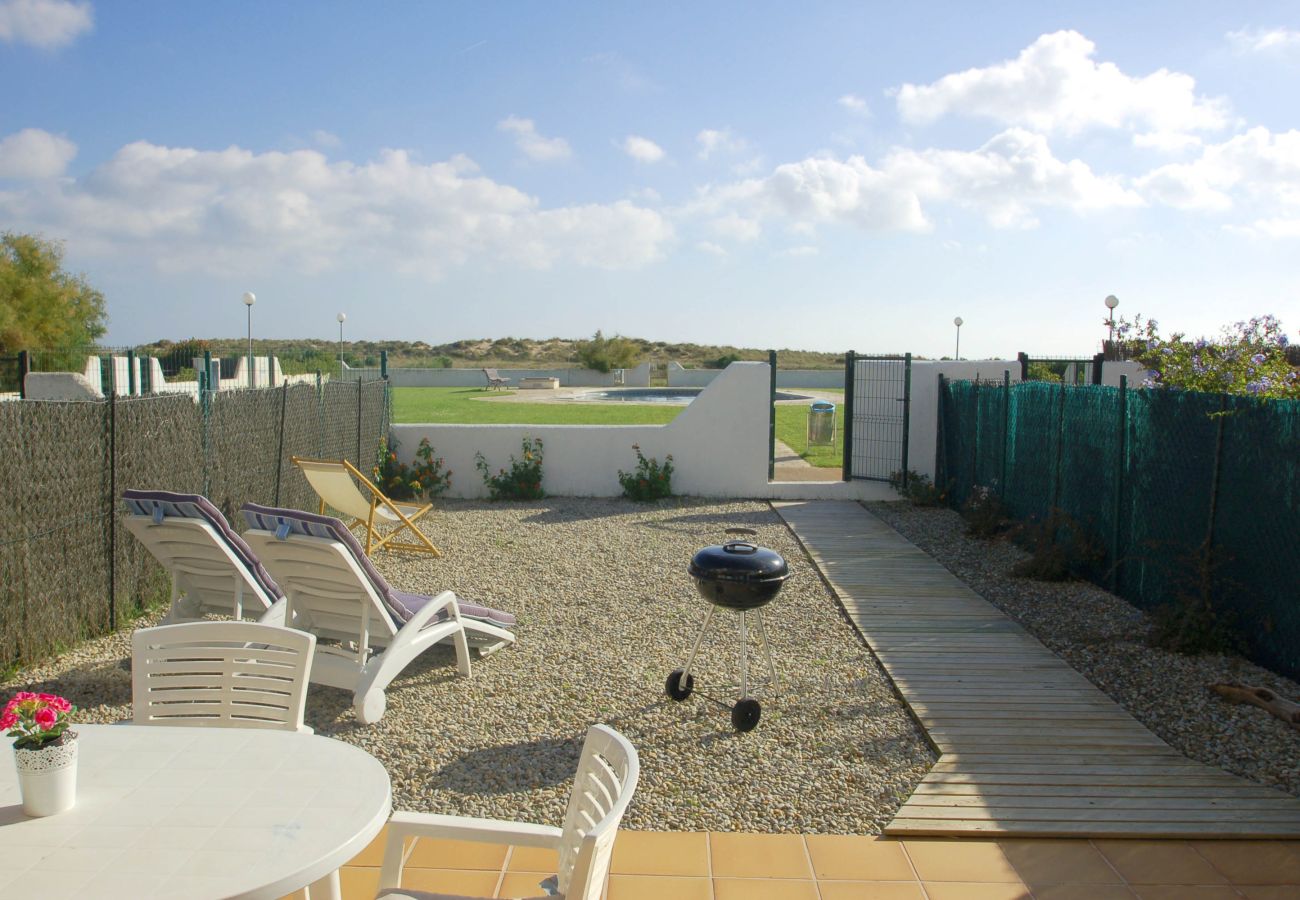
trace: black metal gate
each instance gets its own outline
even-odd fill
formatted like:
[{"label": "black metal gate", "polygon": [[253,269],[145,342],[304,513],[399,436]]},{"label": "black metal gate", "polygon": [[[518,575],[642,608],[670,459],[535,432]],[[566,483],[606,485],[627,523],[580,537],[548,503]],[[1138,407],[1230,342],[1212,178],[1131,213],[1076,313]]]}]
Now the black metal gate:
[{"label": "black metal gate", "polygon": [[850,351],[845,358],[845,389],[844,480],[859,479],[886,481],[896,472],[908,472],[908,436],[910,413],[911,354],[880,356],[860,356]]}]

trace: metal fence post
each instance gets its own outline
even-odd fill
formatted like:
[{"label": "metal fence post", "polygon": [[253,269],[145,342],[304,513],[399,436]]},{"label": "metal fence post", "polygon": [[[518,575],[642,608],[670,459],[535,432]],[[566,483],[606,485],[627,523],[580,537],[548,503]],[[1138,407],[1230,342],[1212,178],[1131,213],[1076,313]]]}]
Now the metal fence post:
[{"label": "metal fence post", "polygon": [[1058,509],[1060,505],[1060,500],[1063,454],[1063,448],[1065,437],[1065,408],[1066,386],[1062,378],[1058,398],[1058,423],[1055,460],[1053,480],[1052,509]]},{"label": "metal fence post", "polygon": [[357,440],[356,444],[357,450],[356,463],[358,467],[363,466],[362,449],[362,406],[363,384],[360,376],[357,381],[357,423],[356,434]]},{"label": "metal fence post", "polygon": [[1020,364],[1021,372],[1021,381],[1025,381],[1029,380],[1029,358],[1027,353],[1022,351],[1017,353],[1017,358]]},{"label": "metal fence post", "polygon": [[21,350],[18,354],[18,363],[19,391],[20,399],[26,399],[26,393],[25,384],[26,376],[31,372],[31,364],[30,355],[27,350]]},{"label": "metal fence post", "polygon": [[325,404],[321,370],[316,370],[315,374],[316,378],[316,388],[318,412],[318,456],[324,459],[325,453]]},{"label": "metal fence post", "polygon": [[1096,385],[1101,385],[1103,380],[1105,353],[1099,353],[1094,356],[1091,375],[1091,384]]},{"label": "metal fence post", "polygon": [[134,349],[128,349],[126,355],[127,377],[128,389],[127,396],[136,396],[138,387],[136,372],[136,355]]},{"label": "metal fence post", "polygon": [[279,439],[275,462],[276,469],[274,498],[276,507],[280,506],[281,479],[283,467],[283,458],[285,423],[288,387],[288,383],[283,383],[280,389],[282,396],[279,425]]},{"label": "metal fence post", "polygon": [[999,497],[1005,501],[1006,492],[1007,470],[1009,443],[1010,371],[1005,369],[1002,387],[1002,438],[999,485]]},{"label": "metal fence post", "polygon": [[1120,541],[1121,528],[1120,524],[1123,507],[1123,496],[1125,483],[1127,451],[1127,375],[1121,375],[1118,396],[1118,424],[1119,436],[1115,475],[1115,492],[1111,540],[1112,562],[1110,573],[1109,586],[1112,592],[1116,590],[1119,578],[1119,568],[1121,564]]},{"label": "metal fence post", "polygon": [[1205,544],[1207,552],[1213,549],[1217,510],[1217,499],[1219,490],[1222,460],[1222,454],[1227,402],[1227,395],[1220,394],[1219,411],[1216,423],[1216,430],[1213,473],[1210,491]]},{"label": "metal fence post", "polygon": [[852,462],[854,419],[853,413],[854,401],[854,386],[856,361],[854,351],[848,350],[845,356],[844,403],[842,434],[843,438],[842,481],[852,481]]},{"label": "metal fence post", "polygon": [[777,385],[777,352],[773,350],[768,350],[769,372],[769,424],[768,447],[768,480],[772,481],[774,477],[775,450],[776,436],[776,409],[775,405]]},{"label": "metal fence post", "polygon": [[908,351],[904,358],[904,384],[902,432],[901,464],[902,474],[901,478],[903,488],[907,490],[909,479],[909,462],[911,371],[912,354]]},{"label": "metal fence post", "polygon": [[936,446],[934,466],[935,470],[934,484],[943,494],[947,478],[947,455],[945,421],[945,416],[947,405],[946,387],[947,382],[943,374],[939,373],[937,377],[938,381],[936,435]]},{"label": "metal fence post", "polygon": [[109,622],[110,631],[116,629],[116,529],[115,506],[116,490],[116,392],[112,390],[108,394],[108,428],[109,446],[108,450],[109,482],[107,517],[109,553],[108,582]]},{"label": "metal fence post", "polygon": [[389,376],[388,367],[388,351],[386,349],[381,350],[380,359],[381,377],[385,380],[387,380]]}]

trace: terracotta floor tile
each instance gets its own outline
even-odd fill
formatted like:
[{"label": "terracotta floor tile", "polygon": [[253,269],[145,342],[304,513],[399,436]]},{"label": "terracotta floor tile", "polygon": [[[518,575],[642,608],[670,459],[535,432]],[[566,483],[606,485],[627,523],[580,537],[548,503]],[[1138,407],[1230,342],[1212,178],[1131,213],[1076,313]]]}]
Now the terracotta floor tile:
[{"label": "terracotta floor tile", "polygon": [[1036,885],[1031,888],[1035,900],[1136,900],[1136,896],[1128,887],[1118,884],[1052,884],[1048,885]]},{"label": "terracotta floor tile", "polygon": [[649,875],[709,876],[709,849],[707,832],[674,832],[620,831],[614,844],[611,872],[618,874]]},{"label": "terracotta floor tile", "polygon": [[813,878],[802,835],[794,834],[709,833],[712,872],[715,878]]},{"label": "terracotta floor tile", "polygon": [[1241,900],[1241,895],[1236,889],[1228,885],[1176,885],[1133,885],[1132,888],[1141,900]]},{"label": "terracotta floor tile", "polygon": [[714,900],[819,900],[816,882],[810,880],[778,879],[774,880],[714,878]]},{"label": "terracotta floor tile", "polygon": [[1239,892],[1249,900],[1295,900],[1300,894],[1300,887],[1293,885],[1286,886],[1238,886]]},{"label": "terracotta floor tile", "polygon": [[1034,887],[1051,884],[1094,884],[1101,883],[1120,884],[1123,880],[1102,854],[1086,840],[1000,840],[998,844],[1025,884]]},{"label": "terracotta floor tile", "polygon": [[500,844],[427,838],[421,838],[416,844],[406,864],[409,867],[426,868],[500,871],[504,863],[508,847]]},{"label": "terracotta floor tile", "polygon": [[377,868],[363,867],[344,867],[340,872],[340,883],[343,900],[373,900],[378,891],[379,877],[379,872]]},{"label": "terracotta floor tile", "polygon": [[529,898],[543,896],[546,891],[538,885],[546,876],[540,873],[518,872],[505,874],[497,896],[504,898],[510,898],[525,897]]},{"label": "terracotta floor tile", "polygon": [[482,897],[492,897],[501,874],[497,872],[442,869],[416,868],[407,867],[403,873],[402,886],[409,889],[437,893]]},{"label": "terracotta floor tile", "polygon": [[512,850],[506,867],[508,872],[538,872],[550,874],[554,874],[558,866],[558,852],[549,849],[515,846]]},{"label": "terracotta floor tile", "polygon": [[1020,883],[1020,877],[997,843],[993,841],[904,840],[903,844],[921,881],[987,882]]},{"label": "terracotta floor tile", "polygon": [[1226,883],[1227,879],[1185,841],[1103,840],[1093,843],[1115,867],[1129,884],[1184,885],[1212,885]]},{"label": "terracotta floor tile", "polygon": [[1300,884],[1300,856],[1281,842],[1267,841],[1197,841],[1190,844],[1233,884],[1274,885]]},{"label": "terracotta floor tile", "polygon": [[710,878],[648,875],[611,875],[608,883],[607,900],[687,900],[712,900],[712,888]]},{"label": "terracotta floor tile", "polygon": [[925,900],[925,896],[919,883],[915,881],[819,881],[818,886],[822,900]]},{"label": "terracotta floor tile", "polygon": [[930,900],[1034,900],[1028,888],[1020,884],[969,882],[925,882],[924,887]]},{"label": "terracotta floor tile", "polygon": [[359,854],[346,864],[350,866],[368,866],[377,867],[382,864],[383,851],[387,833],[387,825],[385,825],[375,839]]},{"label": "terracotta floor tile", "polygon": [[897,881],[915,880],[916,877],[900,842],[868,836],[846,835],[806,835],[805,839],[812,862],[814,873],[818,879]]}]

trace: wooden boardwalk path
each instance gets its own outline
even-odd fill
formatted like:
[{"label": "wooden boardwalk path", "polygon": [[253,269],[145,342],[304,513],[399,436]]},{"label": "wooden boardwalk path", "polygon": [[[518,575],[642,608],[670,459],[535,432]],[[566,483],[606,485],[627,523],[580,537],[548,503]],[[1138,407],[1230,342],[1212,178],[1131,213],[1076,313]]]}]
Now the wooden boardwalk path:
[{"label": "wooden boardwalk path", "polygon": [[1162,741],[1005,614],[988,603],[929,556],[855,502],[809,501],[773,504],[814,560],[940,753],[939,760],[885,830],[887,834],[1148,837],[1300,837],[1300,800],[1188,759]]}]

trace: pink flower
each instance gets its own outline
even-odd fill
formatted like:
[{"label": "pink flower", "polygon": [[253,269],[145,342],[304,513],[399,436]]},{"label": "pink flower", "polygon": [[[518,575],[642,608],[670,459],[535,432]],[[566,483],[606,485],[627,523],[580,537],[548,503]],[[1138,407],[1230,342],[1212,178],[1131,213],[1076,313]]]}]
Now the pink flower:
[{"label": "pink flower", "polygon": [[63,697],[55,696],[51,696],[48,702],[49,707],[59,712],[70,712],[72,707],[70,702]]},{"label": "pink flower", "polygon": [[6,712],[0,716],[0,731],[6,731],[13,728],[17,725],[18,719],[17,715],[11,712]]},{"label": "pink flower", "polygon": [[38,699],[37,694],[30,692],[16,692],[10,703]]},{"label": "pink flower", "polygon": [[48,730],[55,726],[58,720],[58,714],[54,709],[47,707],[43,707],[35,711],[34,719],[38,727],[42,730]]}]

